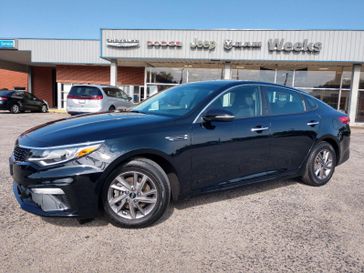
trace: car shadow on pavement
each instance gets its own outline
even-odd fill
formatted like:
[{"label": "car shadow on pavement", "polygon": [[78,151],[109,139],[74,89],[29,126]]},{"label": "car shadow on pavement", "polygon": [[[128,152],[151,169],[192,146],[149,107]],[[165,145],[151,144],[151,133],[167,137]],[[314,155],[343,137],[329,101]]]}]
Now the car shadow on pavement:
[{"label": "car shadow on pavement", "polygon": [[[298,183],[297,180],[289,179],[291,180],[275,180],[257,183],[243,186],[232,189],[208,193],[204,193],[187,199],[171,202],[171,204],[161,218],[149,227],[148,228],[157,226],[167,220],[173,215],[174,209],[180,210],[211,203],[223,201],[249,195],[256,194],[267,191],[276,189],[282,187],[284,187]],[[72,227],[94,227],[105,226],[111,224],[101,210],[98,216],[93,220],[83,224],[81,224],[74,218],[54,218],[42,217],[43,221],[53,225]]]}]

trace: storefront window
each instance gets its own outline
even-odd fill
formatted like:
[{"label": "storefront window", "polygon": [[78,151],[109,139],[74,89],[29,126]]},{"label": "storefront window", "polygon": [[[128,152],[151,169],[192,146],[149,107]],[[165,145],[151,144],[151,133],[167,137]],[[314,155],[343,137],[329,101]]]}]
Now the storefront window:
[{"label": "storefront window", "polygon": [[356,122],[364,122],[364,91],[359,91],[358,100],[358,104],[356,116]]},{"label": "storefront window", "polygon": [[151,68],[151,67],[147,69],[147,82],[150,83],[155,83],[174,84],[178,84],[185,83],[186,81],[186,72],[184,68],[153,68]]},{"label": "storefront window", "polygon": [[[310,70],[306,71],[298,70],[295,73],[295,87],[316,88],[340,88],[341,72],[333,71],[318,71]],[[351,72],[347,71],[343,71],[343,77],[342,88],[350,88]]]},{"label": "storefront window", "polygon": [[335,109],[337,109],[338,105],[339,90],[329,90],[315,89],[312,89],[308,90],[304,90],[309,93],[315,97],[323,101],[331,106]]},{"label": "storefront window", "polygon": [[[359,89],[363,89],[364,91],[364,72],[361,72],[360,74],[360,78]],[[364,69],[363,67],[362,69]]]},{"label": "storefront window", "polygon": [[223,79],[223,69],[217,68],[218,69],[204,68],[189,68],[188,71],[188,82],[204,81],[209,80],[216,80]]},{"label": "storefront window", "polygon": [[277,73],[277,78],[276,83],[279,84],[287,86],[292,86],[293,82],[293,70],[278,70]]},{"label": "storefront window", "polygon": [[274,82],[275,74],[275,70],[269,70],[263,69],[265,70],[255,69],[233,69],[232,72],[232,79],[241,80],[261,81],[268,82]]}]

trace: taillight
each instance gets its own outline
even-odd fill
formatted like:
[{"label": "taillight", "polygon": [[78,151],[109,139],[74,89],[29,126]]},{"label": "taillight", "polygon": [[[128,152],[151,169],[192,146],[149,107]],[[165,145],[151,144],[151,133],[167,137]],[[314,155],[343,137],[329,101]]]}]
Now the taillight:
[{"label": "taillight", "polygon": [[339,119],[341,123],[345,124],[349,124],[350,120],[351,119],[347,116],[340,116]]},{"label": "taillight", "polygon": [[7,101],[9,99],[6,97],[0,97],[0,101]]}]

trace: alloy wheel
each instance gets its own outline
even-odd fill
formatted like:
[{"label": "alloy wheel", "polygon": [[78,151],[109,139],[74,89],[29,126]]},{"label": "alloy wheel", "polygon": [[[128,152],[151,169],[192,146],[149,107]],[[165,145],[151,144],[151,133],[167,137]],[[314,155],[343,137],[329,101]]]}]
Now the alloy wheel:
[{"label": "alloy wheel", "polygon": [[14,104],[11,109],[12,111],[12,113],[19,113],[20,111],[20,109],[18,105],[16,104]]},{"label": "alloy wheel", "polygon": [[45,105],[43,105],[41,109],[42,112],[45,113],[47,112],[47,106]]},{"label": "alloy wheel", "polygon": [[157,188],[155,182],[147,175],[143,173],[134,171],[128,171],[120,174],[112,181],[108,189],[107,199],[110,207],[120,217],[131,220],[144,218],[152,212],[157,202]]},{"label": "alloy wheel", "polygon": [[333,169],[333,156],[331,151],[327,149],[323,149],[318,152],[314,161],[314,173],[317,178],[321,180],[323,180],[327,178],[331,173]]}]

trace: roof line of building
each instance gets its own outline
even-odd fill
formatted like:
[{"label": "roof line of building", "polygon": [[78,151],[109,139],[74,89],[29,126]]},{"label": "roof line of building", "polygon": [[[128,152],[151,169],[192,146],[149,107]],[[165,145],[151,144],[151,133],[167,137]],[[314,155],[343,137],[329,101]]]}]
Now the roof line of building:
[{"label": "roof line of building", "polygon": [[171,31],[169,30],[178,31],[364,31],[364,29],[243,29],[223,28],[202,29],[184,28],[178,28],[174,29],[168,28],[100,28],[100,30],[162,30]]}]

